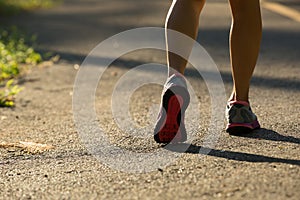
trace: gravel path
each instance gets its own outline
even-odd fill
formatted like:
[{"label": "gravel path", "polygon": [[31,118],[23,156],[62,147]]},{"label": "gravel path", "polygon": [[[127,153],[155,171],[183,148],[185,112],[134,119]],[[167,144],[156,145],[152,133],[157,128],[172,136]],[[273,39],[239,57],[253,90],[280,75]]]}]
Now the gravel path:
[{"label": "gravel path", "polygon": [[[164,151],[177,158],[166,167],[157,167],[154,171],[143,173],[130,173],[126,170],[130,164],[130,160],[124,163],[124,171],[117,170],[96,159],[85,147],[79,136],[73,120],[72,101],[74,81],[78,70],[75,64],[80,64],[93,47],[106,38],[120,32],[131,28],[149,26],[162,26],[169,2],[158,1],[131,0],[125,1],[67,0],[61,6],[48,10],[43,10],[7,19],[0,22],[17,24],[32,33],[38,34],[38,48],[42,51],[52,51],[61,54],[61,61],[53,66],[33,69],[23,82],[24,91],[18,96],[17,107],[13,109],[0,108],[0,144],[15,143],[7,148],[0,148],[0,199],[274,199],[299,199],[300,193],[299,115],[300,107],[300,70],[299,65],[300,29],[298,23],[263,9],[264,33],[260,59],[253,78],[251,92],[251,103],[262,124],[262,128],[250,135],[242,137],[230,136],[223,131],[219,133],[220,137],[215,147],[206,155],[203,151],[199,152],[208,129],[207,125],[210,119],[210,100],[205,83],[191,67],[187,71],[187,77],[193,87],[200,105],[200,127],[196,132],[196,137],[191,146],[185,151],[186,144],[164,148]],[[97,89],[95,105],[99,122],[107,134],[110,143],[132,152],[145,153],[153,152],[163,149],[149,138],[143,139],[126,134],[116,126],[111,114],[111,96],[117,82],[124,74],[137,65],[152,62],[165,63],[165,57],[161,51],[143,50],[124,55],[111,65],[105,72]],[[231,85],[227,40],[230,18],[229,8],[225,1],[209,1],[205,8],[201,21],[200,43],[205,47],[217,64],[225,84],[226,93],[229,94]],[[161,86],[147,85],[135,91],[130,100],[131,115],[137,124],[144,125],[151,123],[152,118],[147,116],[151,106],[159,103]],[[27,151],[17,146],[21,140],[49,145],[53,148],[41,153]],[[154,74],[142,70],[142,75],[148,77]],[[116,153],[111,155],[112,161],[120,156]],[[159,165],[159,159],[151,163]]]}]

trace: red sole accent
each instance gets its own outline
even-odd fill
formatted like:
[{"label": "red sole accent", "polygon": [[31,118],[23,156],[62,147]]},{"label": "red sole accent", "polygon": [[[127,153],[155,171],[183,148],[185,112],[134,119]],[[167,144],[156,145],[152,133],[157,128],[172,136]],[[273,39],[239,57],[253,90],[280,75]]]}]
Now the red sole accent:
[{"label": "red sole accent", "polygon": [[183,99],[181,96],[177,95],[172,95],[168,101],[167,115],[165,123],[164,122],[163,126],[158,133],[158,135],[160,142],[164,142],[168,143],[172,141],[173,142],[177,142],[181,141],[182,138],[179,127],[180,126],[178,123],[177,118],[183,104]]},{"label": "red sole accent", "polygon": [[260,127],[260,125],[258,121],[255,121],[251,123],[232,123],[227,125],[227,130],[228,128],[237,127],[245,127],[251,129],[256,129]]},{"label": "red sole accent", "polygon": [[235,135],[238,136],[251,133],[253,130],[261,128],[260,127],[260,125],[258,121],[255,121],[251,123],[232,123],[227,125],[226,132],[227,132],[231,135]]}]

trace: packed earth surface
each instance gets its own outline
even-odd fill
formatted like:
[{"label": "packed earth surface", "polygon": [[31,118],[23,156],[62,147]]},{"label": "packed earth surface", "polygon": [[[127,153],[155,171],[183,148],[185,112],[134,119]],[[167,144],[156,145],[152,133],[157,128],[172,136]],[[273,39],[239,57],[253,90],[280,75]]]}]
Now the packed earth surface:
[{"label": "packed earth surface", "polygon": [[[97,87],[93,89],[87,83],[87,91],[94,90],[94,110],[97,116],[96,121],[87,113],[74,109],[74,95],[78,93],[75,81],[85,59],[96,46],[111,36],[130,29],[145,27],[162,27],[171,1],[121,0],[66,0],[55,8],[38,10],[12,17],[1,19],[1,23],[16,25],[29,33],[37,35],[37,50],[41,52],[51,52],[60,56],[60,60],[51,65],[37,67],[20,80],[20,85],[25,89],[17,96],[15,108],[0,108],[0,199],[273,199],[300,199],[300,137],[299,133],[300,127],[299,115],[300,109],[300,29],[299,22],[262,6],[263,26],[263,36],[259,59],[251,83],[250,98],[251,106],[260,121],[262,128],[248,135],[230,136],[225,131],[225,119],[224,115],[226,100],[230,94],[232,86],[228,46],[228,39],[231,20],[230,8],[226,0],[208,0],[200,19],[200,30],[197,41],[203,46],[217,65],[223,81],[226,94],[224,101],[213,105],[207,83],[196,68],[189,65],[186,72],[186,77],[194,92],[193,97],[196,101],[196,107],[188,107],[186,124],[190,129],[189,135],[194,134],[188,143],[164,146],[154,143],[151,128],[155,120],[163,85],[152,83],[141,85],[127,99],[129,113],[121,109],[116,111],[124,115],[119,120],[129,119],[132,124],[125,129],[118,125],[112,111],[112,99],[119,104],[124,103],[122,98],[113,99],[119,80],[128,72],[138,66],[149,63],[159,63],[165,66],[166,58],[164,51],[153,49],[142,49],[129,52],[116,58],[106,69],[104,63],[94,62],[96,69],[105,69],[99,80]],[[163,74],[165,70],[159,71],[142,69],[135,75],[127,76],[131,84],[125,85],[122,92],[126,95],[126,88],[140,79],[149,80]],[[88,114],[84,118],[88,123],[92,121],[101,130],[98,137],[96,130],[88,129],[74,118],[79,113]],[[211,111],[214,106],[223,106],[222,115],[224,122],[210,125],[215,119],[211,119]],[[300,11],[300,4],[295,1],[283,1],[285,6]],[[209,134],[215,135],[212,146],[206,147],[206,139]],[[93,98],[83,93],[80,97],[83,103]],[[99,54],[114,57],[113,52],[107,51]],[[190,117],[195,113],[200,114],[196,121]],[[124,151],[117,151],[106,149],[116,147]],[[156,152],[157,160],[149,156]],[[139,41],[127,41],[130,45]],[[114,47],[118,48],[117,42]]]}]

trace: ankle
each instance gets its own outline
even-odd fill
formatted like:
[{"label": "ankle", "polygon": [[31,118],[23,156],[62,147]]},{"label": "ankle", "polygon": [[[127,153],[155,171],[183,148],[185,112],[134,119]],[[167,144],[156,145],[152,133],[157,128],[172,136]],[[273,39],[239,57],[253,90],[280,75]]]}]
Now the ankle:
[{"label": "ankle", "polygon": [[234,92],[233,91],[230,97],[229,97],[228,101],[242,101],[250,103],[249,102],[248,94],[247,96],[240,96],[238,95]]}]

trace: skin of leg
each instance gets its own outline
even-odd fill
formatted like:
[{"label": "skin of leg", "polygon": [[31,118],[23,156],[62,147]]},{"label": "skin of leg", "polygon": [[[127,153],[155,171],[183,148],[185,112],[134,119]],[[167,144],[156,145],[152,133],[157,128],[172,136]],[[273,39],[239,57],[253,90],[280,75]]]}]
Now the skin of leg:
[{"label": "skin of leg", "polygon": [[205,0],[174,0],[170,8],[167,16],[165,25],[166,31],[167,60],[169,69],[169,76],[177,72],[183,74],[187,64],[186,60],[176,54],[169,52],[169,49],[178,49],[186,55],[185,57],[188,58],[194,44],[190,44],[185,41],[178,41],[178,38],[172,36],[169,29],[177,31],[186,35],[194,39],[196,39],[198,32],[199,19],[200,13],[205,3]]},{"label": "skin of leg", "polygon": [[262,35],[262,23],[261,18],[260,5],[259,0],[229,0],[231,8],[232,14],[232,24],[230,34],[230,54],[232,71],[233,81],[234,81],[232,94],[229,100],[235,100],[248,101],[248,96],[249,92],[250,82],[257,60],[259,52],[261,39]]}]

